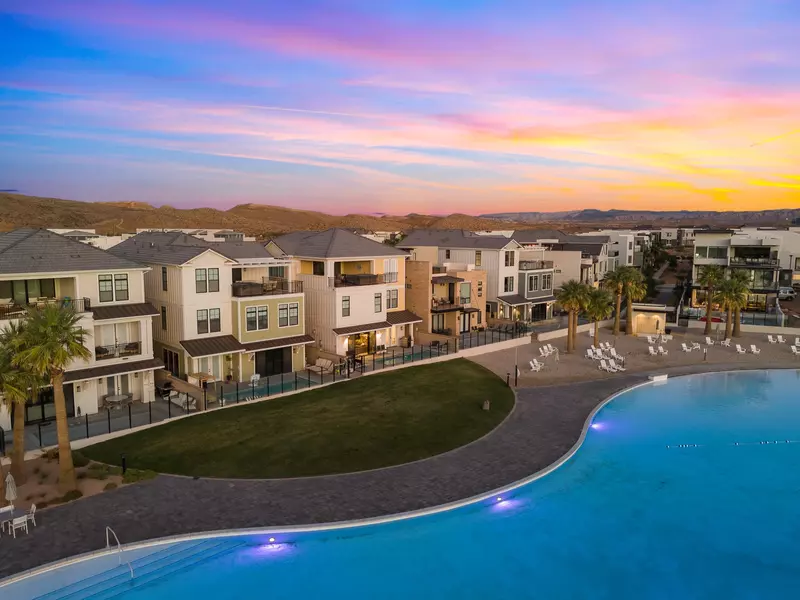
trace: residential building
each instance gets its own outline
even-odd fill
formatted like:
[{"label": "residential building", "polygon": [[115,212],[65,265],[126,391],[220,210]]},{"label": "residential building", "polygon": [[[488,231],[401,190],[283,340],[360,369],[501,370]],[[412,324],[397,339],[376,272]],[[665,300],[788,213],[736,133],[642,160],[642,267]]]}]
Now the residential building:
[{"label": "residential building", "polygon": [[[97,413],[109,396],[115,401],[129,400],[149,402],[154,399],[154,370],[162,368],[164,364],[153,356],[152,321],[157,311],[144,297],[144,277],[150,268],[135,261],[119,257],[76,240],[42,229],[20,229],[0,234],[0,326],[23,317],[27,307],[54,304],[74,309],[80,316],[79,325],[88,332],[83,342],[90,353],[89,359],[75,359],[66,370],[64,390],[68,417]],[[55,419],[52,388],[47,386],[25,406],[25,423],[44,422]],[[0,425],[7,428],[10,424],[9,415],[0,409]]]},{"label": "residential building", "polygon": [[416,328],[429,333],[452,336],[468,332],[477,327],[485,325],[483,314],[484,299],[487,287],[486,271],[476,269],[474,265],[465,265],[461,268],[435,266],[429,260],[407,260],[406,265],[406,308],[420,317],[422,321]]},{"label": "residential building", "polygon": [[398,231],[356,231],[355,233],[373,241],[380,243],[393,243],[402,236],[402,232]]},{"label": "residential building", "polygon": [[608,237],[608,258],[607,271],[613,270],[620,266],[635,266],[635,262],[634,257],[637,250],[637,242],[641,245],[641,238],[637,239],[637,233],[629,230],[619,230],[608,229],[577,234],[578,237]]},{"label": "residential building", "polygon": [[766,311],[772,305],[780,287],[789,287],[800,278],[800,233],[785,229],[763,228],[742,228],[736,229],[699,230],[695,232],[694,248],[692,306],[702,306],[705,302],[705,291],[698,282],[703,268],[709,265],[717,265],[723,268],[727,274],[738,272],[746,274],[751,292],[748,299],[748,310]]},{"label": "residential building", "polygon": [[105,235],[97,234],[95,229],[48,229],[48,231],[62,235],[65,237],[88,244],[101,249],[106,250],[134,235],[126,233],[117,235]]},{"label": "residential building", "polygon": [[394,346],[409,346],[413,344],[413,325],[422,321],[420,317],[406,309],[405,288],[405,264],[408,254],[389,245],[376,242],[344,229],[333,228],[326,231],[290,233],[271,240],[266,247],[271,255],[293,263],[297,279],[302,282],[306,300],[305,322],[307,330],[315,339],[314,352],[329,357],[357,356],[382,350]]},{"label": "residential building", "polygon": [[[607,272],[614,268],[610,266],[609,255],[610,238],[605,235],[588,235],[584,236],[568,234],[558,230],[516,230],[511,238],[516,241],[524,248],[536,249],[543,248],[550,252],[580,252],[579,277],[560,277],[556,287],[568,279],[576,279],[582,283],[595,286],[599,285]],[[543,257],[547,260],[552,260],[556,265],[556,257],[564,261],[569,260],[570,264],[557,268],[563,272],[565,269],[571,272],[575,270],[576,265],[571,262],[575,254],[567,254],[556,256],[548,253]]]},{"label": "residential building", "polygon": [[[474,269],[486,271],[486,291],[483,305],[478,307],[488,318],[522,320],[528,321],[545,318],[552,313],[553,293],[553,263],[538,256],[523,260],[521,252],[522,246],[513,239],[500,235],[487,235],[461,230],[414,230],[400,242],[399,247],[410,251],[414,260],[425,260],[446,271],[466,271],[469,265],[474,265]],[[528,290],[529,275],[537,274],[537,281],[547,282],[549,289]]]},{"label": "residential building", "polygon": [[224,242],[228,241],[241,242],[255,241],[256,237],[248,236],[241,232],[225,229],[211,229],[205,228],[201,229],[183,228],[185,229],[173,228],[146,228],[142,229],[137,229],[135,233],[160,232],[182,233],[209,242]]},{"label": "residential building", "polygon": [[305,303],[302,284],[295,277],[291,261],[274,257],[258,242],[208,242],[180,232],[151,232],[139,234],[111,249],[114,254],[149,265],[153,268],[145,277],[145,295],[160,313],[154,331],[154,343],[157,355],[162,357],[167,369],[175,375],[197,384],[207,381],[248,381],[255,375],[264,377],[301,370],[305,367],[305,345],[314,340],[305,331]]}]

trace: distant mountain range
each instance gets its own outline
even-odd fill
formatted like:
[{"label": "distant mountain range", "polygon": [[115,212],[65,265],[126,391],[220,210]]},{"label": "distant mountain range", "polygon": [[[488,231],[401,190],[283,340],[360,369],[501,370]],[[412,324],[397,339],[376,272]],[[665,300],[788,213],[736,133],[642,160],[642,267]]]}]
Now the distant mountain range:
[{"label": "distant mountain range", "polygon": [[669,224],[689,225],[740,226],[744,224],[785,225],[800,217],[800,209],[785,209],[754,211],[731,211],[727,212],[711,211],[691,211],[687,210],[673,211],[608,210],[583,209],[574,211],[550,212],[521,212],[495,213],[480,215],[481,218],[494,219],[511,222],[532,224],[557,222],[579,224],[656,224],[662,226]]}]

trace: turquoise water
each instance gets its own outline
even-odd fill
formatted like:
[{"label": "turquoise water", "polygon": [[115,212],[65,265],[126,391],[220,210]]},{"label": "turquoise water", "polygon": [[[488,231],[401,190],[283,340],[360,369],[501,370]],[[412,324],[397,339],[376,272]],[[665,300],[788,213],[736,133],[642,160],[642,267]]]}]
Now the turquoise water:
[{"label": "turquoise water", "polygon": [[706,375],[678,378],[661,385],[647,385],[622,394],[596,415],[585,441],[573,458],[550,474],[496,499],[440,514],[382,525],[310,534],[277,535],[273,544],[265,537],[230,540],[232,546],[199,563],[122,594],[125,599],[210,598],[337,598],[425,599],[429,598],[654,599],[750,599],[800,597],[800,370]]}]

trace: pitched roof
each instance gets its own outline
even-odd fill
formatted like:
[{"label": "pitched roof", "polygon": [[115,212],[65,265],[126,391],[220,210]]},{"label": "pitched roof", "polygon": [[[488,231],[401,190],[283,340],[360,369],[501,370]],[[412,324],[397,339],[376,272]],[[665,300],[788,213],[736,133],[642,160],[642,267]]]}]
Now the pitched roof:
[{"label": "pitched roof", "polygon": [[250,342],[243,344],[245,352],[252,352],[269,349],[276,349],[291,346],[311,343],[315,341],[313,337],[307,334],[302,335]]},{"label": "pitched roof", "polygon": [[459,230],[446,230],[421,229],[411,231],[397,246],[401,248],[411,248],[421,246],[429,246],[459,248],[490,249],[501,249],[512,243],[513,239],[498,235],[479,235],[471,231]]},{"label": "pitched roof", "polygon": [[532,300],[527,300],[524,296],[517,294],[509,294],[511,295],[498,296],[498,300],[506,304],[513,306],[527,304],[532,303]]},{"label": "pitched roof", "polygon": [[551,239],[561,240],[567,236],[563,231],[552,229],[530,229],[528,230],[515,230],[512,235],[512,238],[522,244],[535,243],[541,240],[553,240]]},{"label": "pitched roof", "polygon": [[181,345],[188,354],[193,357],[200,357],[231,353],[237,353],[244,350],[244,346],[232,335],[222,335],[213,337],[179,341]]},{"label": "pitched roof", "polygon": [[338,335],[345,335],[368,332],[376,330],[389,328],[392,324],[387,321],[381,321],[383,322],[378,322],[360,325],[349,326],[338,328],[334,328],[333,331]]},{"label": "pitched roof", "polygon": [[66,372],[64,376],[64,383],[98,378],[112,375],[136,372],[138,371],[158,369],[163,368],[164,364],[162,360],[153,358],[137,361],[120,363],[111,365],[95,367]]},{"label": "pitched roof", "polygon": [[395,311],[387,312],[387,321],[392,325],[398,325],[423,322],[423,319],[414,313],[408,310],[399,310]]},{"label": "pitched roof", "polygon": [[324,231],[303,231],[286,234],[272,240],[286,255],[314,258],[344,258],[386,256],[407,256],[407,253],[394,247],[371,240],[341,228],[334,228]]},{"label": "pitched roof", "polygon": [[103,320],[151,316],[157,316],[160,314],[151,303],[140,303],[124,304],[109,306],[96,306],[91,308],[94,320]]},{"label": "pitched roof", "polygon": [[146,232],[140,233],[112,247],[109,251],[117,255],[148,263],[176,265],[182,265],[210,249],[232,260],[238,260],[250,258],[272,258],[264,246],[257,242],[234,241],[216,242],[209,242],[181,232]]},{"label": "pitched roof", "polygon": [[142,269],[146,266],[118,256],[95,247],[44,229],[23,228],[0,234],[0,274],[40,273],[85,271]]}]

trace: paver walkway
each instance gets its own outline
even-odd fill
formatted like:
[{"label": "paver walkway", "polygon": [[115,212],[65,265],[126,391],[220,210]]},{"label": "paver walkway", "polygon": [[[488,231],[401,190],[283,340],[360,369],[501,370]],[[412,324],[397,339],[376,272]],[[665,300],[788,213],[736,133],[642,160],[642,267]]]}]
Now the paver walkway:
[{"label": "paver walkway", "polygon": [[[177,534],[234,528],[312,524],[382,516],[430,507],[481,494],[525,478],[556,461],[574,445],[590,412],[610,394],[647,379],[646,372],[594,381],[519,389],[517,406],[505,422],[486,437],[464,447],[420,462],[368,472],[301,479],[256,481],[196,479],[166,476],[36,513],[38,526],[15,541],[4,536],[0,544],[0,578],[66,557],[99,549],[105,545],[104,526],[112,525],[123,544]],[[739,368],[743,365],[701,365],[657,369],[658,373],[676,375]]]}]

